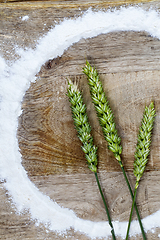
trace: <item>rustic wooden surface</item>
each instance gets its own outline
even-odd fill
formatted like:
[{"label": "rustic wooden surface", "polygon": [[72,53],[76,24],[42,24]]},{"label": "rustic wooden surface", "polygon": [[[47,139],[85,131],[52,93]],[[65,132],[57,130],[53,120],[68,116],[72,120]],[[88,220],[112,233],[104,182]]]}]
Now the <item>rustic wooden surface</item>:
[{"label": "rustic wooden surface", "polygon": [[[19,144],[23,159],[22,164],[27,171],[29,177],[43,193],[49,196],[61,205],[73,209],[79,217],[96,221],[107,220],[102,201],[98,192],[94,176],[86,166],[86,161],[80,149],[80,144],[73,126],[68,100],[66,96],[67,76],[77,81],[84,94],[84,99],[87,105],[89,117],[93,130],[95,141],[99,148],[99,177],[111,210],[112,218],[119,221],[128,220],[131,202],[128,190],[119,167],[113,156],[107,149],[107,145],[103,138],[89,94],[86,77],[81,72],[87,58],[98,69],[106,92],[115,116],[119,134],[122,138],[123,150],[122,158],[132,184],[134,186],[134,178],[132,173],[137,133],[145,105],[149,103],[151,99],[155,101],[157,114],[150,157],[146,172],[141,182],[137,203],[142,217],[149,215],[160,209],[160,192],[159,188],[160,174],[160,158],[159,154],[160,134],[160,96],[160,68],[159,63],[160,57],[160,41],[150,36],[145,32],[116,32],[81,41],[69,48],[60,58],[48,60],[37,75],[37,81],[31,85],[26,93],[22,103],[23,113],[19,119],[19,125],[17,133]],[[15,46],[34,48],[37,40],[59,21],[66,17],[80,16],[90,5],[98,9],[103,6],[107,7],[109,3],[93,1],[89,3],[80,0],[75,2],[67,1],[36,3],[0,3],[0,22],[1,28],[0,43],[2,47],[0,55],[9,60],[16,60],[17,56]],[[10,199],[1,182],[0,195],[1,204],[0,209],[0,239],[66,239],[66,237],[58,235],[52,232],[47,232],[43,226],[37,227],[27,214],[17,215],[9,200]],[[69,230],[68,235],[69,239],[90,239],[84,235]],[[160,5],[159,1],[147,1],[141,6],[146,9],[152,6],[159,9]],[[158,239],[159,228],[154,233],[148,232],[148,239]],[[110,6],[123,3],[120,1],[111,1]],[[22,22],[21,17],[29,15],[29,20]],[[136,1],[123,1],[128,3]],[[143,239],[139,236],[135,239]]]}]

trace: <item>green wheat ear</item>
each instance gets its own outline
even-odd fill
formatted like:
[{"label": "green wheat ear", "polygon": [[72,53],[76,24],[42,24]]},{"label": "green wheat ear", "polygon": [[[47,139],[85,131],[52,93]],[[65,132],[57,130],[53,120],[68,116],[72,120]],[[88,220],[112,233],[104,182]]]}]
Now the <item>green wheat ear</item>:
[{"label": "green wheat ear", "polygon": [[136,178],[136,188],[138,187],[140,179],[141,178],[143,174],[148,160],[148,156],[150,151],[151,137],[153,126],[155,118],[155,113],[154,104],[155,103],[151,102],[148,108],[146,105],[143,117],[139,131],[138,138],[135,155],[134,167],[134,171],[133,171]]},{"label": "green wheat ear", "polygon": [[[90,87],[90,91],[91,97],[95,107],[100,124],[101,125],[104,136],[108,143],[108,148],[113,152],[115,157],[120,165],[121,168],[126,182],[132,198],[132,200],[134,200],[134,196],[129,182],[122,163],[120,155],[122,153],[121,138],[118,136],[115,123],[114,124],[114,119],[112,111],[109,105],[101,82],[96,69],[90,65],[88,61],[86,61],[86,64],[84,68],[83,67],[83,72],[87,75],[88,79],[88,83]],[[141,230],[142,231],[143,239],[146,240],[144,229],[141,220],[137,207],[136,202],[134,205],[137,215]]]},{"label": "green wheat ear", "polygon": [[81,93],[78,89],[77,85],[70,80],[68,80],[68,90],[67,88],[68,93],[67,95],[71,104],[72,117],[74,122],[75,127],[78,133],[78,136],[83,145],[81,147],[84,153],[87,160],[89,169],[93,172],[94,172],[99,190],[103,201],[108,218],[109,224],[111,228],[111,232],[113,240],[116,240],[115,234],[113,226],[107,204],[104,197],[99,181],[97,173],[97,165],[98,161],[97,156],[97,146],[96,148],[94,144],[93,146],[93,138],[91,135],[91,127],[88,121],[88,119],[86,111],[86,106],[83,102],[83,99]]},{"label": "green wheat ear", "polygon": [[139,182],[144,172],[146,165],[148,161],[148,156],[150,151],[151,137],[153,126],[155,118],[155,113],[154,104],[155,103],[151,102],[148,108],[146,105],[143,117],[139,131],[137,144],[136,148],[134,166],[134,170],[133,172],[136,178],[136,182],[135,187],[133,200],[130,215],[129,220],[126,237],[126,240],[128,240],[130,227],[132,218],[133,210],[135,203],[136,199],[137,189],[139,185]]},{"label": "green wheat ear", "polygon": [[74,122],[75,127],[78,133],[78,136],[83,145],[81,147],[84,153],[85,153],[85,157],[87,160],[89,169],[94,172],[97,172],[97,146],[96,148],[94,144],[93,146],[93,138],[91,135],[91,127],[88,121],[88,117],[86,111],[86,106],[83,102],[82,96],[80,91],[78,89],[77,85],[70,80],[68,80],[68,90],[67,88],[69,100],[71,104],[72,117]]},{"label": "green wheat ear", "polygon": [[116,159],[120,162],[121,162],[120,154],[122,153],[121,138],[118,136],[115,123],[113,114],[106,97],[103,88],[101,81],[100,81],[98,73],[96,69],[90,65],[88,61],[86,61],[86,64],[84,68],[83,67],[83,72],[87,75],[88,79],[88,83],[90,87],[90,91],[92,100],[94,104],[98,117],[104,136],[108,143],[108,148],[113,152]]}]

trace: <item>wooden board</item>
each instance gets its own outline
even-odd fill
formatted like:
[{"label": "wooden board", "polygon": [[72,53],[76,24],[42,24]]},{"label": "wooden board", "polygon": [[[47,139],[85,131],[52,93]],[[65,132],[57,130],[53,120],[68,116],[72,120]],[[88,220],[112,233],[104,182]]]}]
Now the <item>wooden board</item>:
[{"label": "wooden board", "polygon": [[[160,172],[159,142],[160,88],[160,76],[159,57],[160,41],[150,36],[145,32],[116,32],[105,35],[101,35],[92,39],[82,40],[70,47],[59,59],[49,59],[38,74],[38,80],[30,86],[24,97],[22,104],[23,113],[20,117],[17,135],[22,156],[22,163],[30,178],[42,192],[48,195],[62,206],[72,208],[80,218],[96,221],[107,220],[105,212],[96,184],[94,176],[87,167],[85,158],[80,148],[80,144],[73,126],[68,100],[66,96],[67,76],[77,81],[84,94],[84,99],[87,105],[89,118],[93,129],[93,135],[98,146],[99,166],[99,177],[110,206],[112,218],[119,221],[128,220],[131,202],[128,190],[119,167],[113,156],[107,149],[107,145],[103,138],[89,94],[87,80],[82,71],[86,58],[97,67],[114,114],[119,134],[122,138],[123,150],[122,158],[132,184],[134,186],[134,178],[132,173],[137,133],[145,105],[149,103],[152,98],[155,102],[157,115],[153,136],[152,148],[146,172],[141,182],[141,188],[137,201],[142,217],[152,214],[160,208],[160,192],[159,188]],[[12,60],[17,58],[15,46],[24,48],[36,46],[36,41],[58,22],[62,21],[66,17],[72,17],[82,15],[89,5],[97,8],[106,7],[123,3],[119,1],[103,2],[93,1],[89,3],[81,0],[74,2],[40,2],[12,3],[0,4],[1,17],[0,22],[1,28],[0,43],[3,47],[1,52],[5,59]],[[1,218],[0,227],[0,239],[65,239],[65,236],[60,236],[52,232],[47,232],[43,226],[37,228],[27,214],[19,216],[12,207],[2,182],[0,190],[0,198],[2,203],[0,209]],[[90,239],[82,234],[69,231],[67,236],[71,239]],[[159,1],[147,1],[141,6],[146,9],[152,6],[158,8],[160,7]],[[152,233],[148,233],[148,239],[156,239],[160,229]],[[29,16],[30,21],[26,22],[20,19],[25,15]]]}]

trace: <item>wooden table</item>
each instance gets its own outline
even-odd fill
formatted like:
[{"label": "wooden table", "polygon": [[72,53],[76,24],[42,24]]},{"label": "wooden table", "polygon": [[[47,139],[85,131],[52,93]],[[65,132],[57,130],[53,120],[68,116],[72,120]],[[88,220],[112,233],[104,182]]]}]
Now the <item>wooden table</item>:
[{"label": "wooden table", "polygon": [[[112,219],[120,221],[128,220],[131,204],[130,196],[119,166],[113,156],[107,149],[107,144],[103,138],[89,94],[86,77],[81,72],[87,58],[98,69],[111,106],[113,110],[119,134],[122,138],[123,152],[122,157],[125,168],[128,172],[129,178],[133,186],[135,181],[132,173],[135,147],[137,139],[138,128],[140,124],[145,104],[149,103],[152,98],[155,102],[157,116],[154,128],[152,146],[149,160],[146,171],[140,185],[137,203],[142,217],[148,216],[160,209],[160,190],[159,186],[160,176],[160,157],[159,153],[160,145],[160,122],[160,43],[159,39],[153,38],[145,32],[117,32],[100,35],[91,39],[81,40],[69,48],[61,57],[54,59],[49,59],[37,74],[39,80],[32,84],[26,93],[22,103],[23,112],[19,119],[19,124],[17,133],[22,159],[22,164],[27,171],[30,179],[43,193],[49,196],[62,206],[73,209],[80,218],[96,221],[107,221],[104,207],[96,185],[94,175],[88,168],[73,126],[68,100],[66,95],[67,77],[70,77],[78,82],[84,94],[84,99],[88,107],[88,114],[93,130],[93,135],[98,146],[99,166],[99,176],[111,210]],[[0,1],[0,24],[1,28],[0,43],[2,47],[1,54],[7,60],[13,60],[18,57],[13,46],[25,48],[34,48],[38,39],[65,18],[71,18],[82,15],[90,6],[97,10],[102,8],[117,7],[124,5],[141,3],[142,8],[147,9],[151,7],[160,9],[160,1],[136,1],[132,0],[124,1],[115,0],[105,1],[91,1],[79,0],[73,1]],[[66,237],[48,231],[43,227],[36,227],[34,222],[30,220],[29,214],[17,215],[15,209],[11,207],[8,194],[3,187],[3,182],[0,189],[0,239],[66,239]],[[67,235],[71,239],[90,239],[84,235],[70,230]],[[153,233],[147,233],[148,239],[156,240],[160,229],[158,229]],[[20,20],[25,15],[29,16],[29,22]],[[140,235],[136,239],[142,239]]]}]

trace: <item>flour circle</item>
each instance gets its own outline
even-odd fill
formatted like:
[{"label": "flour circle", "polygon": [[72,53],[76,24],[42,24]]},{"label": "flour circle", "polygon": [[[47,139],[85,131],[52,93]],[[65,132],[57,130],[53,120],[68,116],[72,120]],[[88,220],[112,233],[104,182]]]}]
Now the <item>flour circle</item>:
[{"label": "flour circle", "polygon": [[[35,81],[35,74],[39,71],[41,66],[49,59],[54,58],[63,54],[64,50],[81,39],[95,37],[100,34],[106,34],[115,31],[146,31],[154,37],[160,38],[160,18],[158,13],[154,10],[146,11],[138,7],[129,7],[118,10],[102,12],[102,11],[97,12],[87,11],[83,16],[73,20],[73,19],[64,20],[61,24],[57,25],[45,36],[39,41],[35,50],[31,49],[21,52],[21,58],[10,66],[5,63],[4,59],[0,58],[0,62],[3,64],[0,70],[1,77],[0,88],[0,174],[1,180],[4,180],[4,186],[9,192],[18,211],[22,212],[27,209],[30,213],[32,218],[45,225],[52,231],[63,231],[72,228],[85,234],[92,238],[99,237],[106,237],[111,235],[108,222],[94,222],[78,218],[74,212],[66,208],[62,208],[48,197],[40,192],[29,179],[25,170],[21,164],[21,156],[19,151],[18,142],[16,135],[18,126],[18,118],[21,113],[21,104],[23,97],[31,82]],[[146,230],[152,230],[153,228],[160,227],[160,210],[143,219],[143,224]],[[113,222],[116,234],[122,237],[125,237],[127,222]],[[133,221],[131,231],[131,235],[140,234],[140,229],[137,221]]]}]

